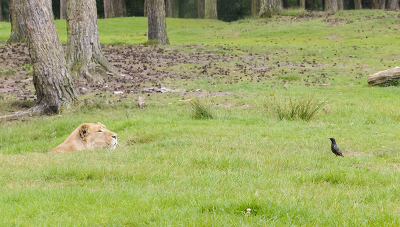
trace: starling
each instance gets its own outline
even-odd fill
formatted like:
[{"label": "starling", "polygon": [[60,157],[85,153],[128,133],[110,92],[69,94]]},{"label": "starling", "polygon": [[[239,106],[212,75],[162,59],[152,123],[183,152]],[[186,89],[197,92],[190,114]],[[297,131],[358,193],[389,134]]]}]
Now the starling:
[{"label": "starling", "polygon": [[336,143],[334,138],[329,138],[331,141],[332,142],[331,147],[332,152],[337,156],[341,156],[344,157],[342,153],[338,147]]}]

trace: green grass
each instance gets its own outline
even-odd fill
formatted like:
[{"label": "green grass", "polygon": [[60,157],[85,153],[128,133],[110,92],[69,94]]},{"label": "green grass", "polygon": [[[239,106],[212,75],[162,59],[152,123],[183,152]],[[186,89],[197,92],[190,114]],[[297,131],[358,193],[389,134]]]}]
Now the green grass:
[{"label": "green grass", "polygon": [[[399,21],[398,12],[364,10],[360,11],[341,11],[327,18],[287,20],[283,17],[255,20],[249,19],[228,23],[210,20],[167,19],[169,38],[172,44],[169,48],[190,54],[203,51],[213,54],[239,55],[230,62],[218,60],[208,68],[208,73],[190,81],[168,80],[159,82],[166,86],[213,91],[232,91],[230,95],[213,98],[217,118],[199,121],[193,118],[189,102],[182,102],[189,97],[174,93],[152,94],[146,98],[147,107],[139,110],[132,101],[106,105],[102,99],[75,111],[66,111],[56,116],[44,116],[11,121],[0,120],[0,225],[52,226],[56,225],[77,226],[281,226],[398,226],[400,222],[400,157],[399,153],[400,91],[398,87],[368,87],[366,75],[398,65]],[[99,121],[117,133],[120,145],[114,150],[79,151],[66,154],[46,153],[60,143],[81,123]],[[137,44],[146,42],[146,18],[119,18],[99,21],[101,42],[111,44]],[[318,111],[310,121],[280,120],[273,114],[273,96],[285,99],[302,99],[311,95],[317,104],[327,100],[323,107],[327,111]],[[185,74],[203,64],[199,63],[162,68]],[[335,138],[346,158],[337,158],[330,151],[330,137]],[[65,43],[65,21],[56,21],[61,40]],[[0,22],[0,38],[7,39],[9,24]],[[10,97],[0,97],[0,106],[7,102],[7,108],[12,108]],[[220,75],[216,72],[220,69],[231,69],[230,75]],[[267,72],[259,72],[259,68],[267,68]],[[115,94],[107,99],[119,99]],[[246,214],[246,208],[251,208],[251,214]]]}]

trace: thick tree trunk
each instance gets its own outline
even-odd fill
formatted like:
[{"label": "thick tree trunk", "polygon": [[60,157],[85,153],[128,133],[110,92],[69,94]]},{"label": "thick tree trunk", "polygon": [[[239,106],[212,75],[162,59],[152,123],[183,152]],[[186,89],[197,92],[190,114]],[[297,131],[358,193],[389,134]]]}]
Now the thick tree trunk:
[{"label": "thick tree trunk", "polygon": [[148,1],[147,6],[148,28],[148,40],[151,41],[155,41],[159,43],[160,44],[169,44],[169,39],[168,39],[166,26],[165,9],[164,0],[146,0]]},{"label": "thick tree trunk", "polygon": [[13,0],[15,3],[15,9],[20,17],[21,21],[26,27],[26,36],[33,69],[33,80],[37,97],[37,102],[34,108],[34,112],[42,114],[58,113],[61,107],[65,105],[68,106],[72,101],[77,100],[77,96],[74,90],[73,85],[66,66],[65,55],[63,49],[59,40],[54,21],[51,5],[51,0]]},{"label": "thick tree trunk", "polygon": [[67,11],[66,13],[67,5],[67,0],[60,0],[60,19],[67,19]]},{"label": "thick tree trunk", "polygon": [[397,0],[390,0],[389,2],[389,6],[391,10],[395,10],[399,9],[399,4]]},{"label": "thick tree trunk", "polygon": [[358,10],[358,9],[362,9],[362,1],[360,0],[354,0],[355,9]]},{"label": "thick tree trunk", "polygon": [[200,19],[204,19],[205,17],[205,0],[197,0],[198,10],[198,18]]},{"label": "thick tree trunk", "polygon": [[379,9],[379,0],[372,0],[371,3],[371,8],[374,9]]},{"label": "thick tree trunk", "polygon": [[205,0],[205,19],[217,19],[217,0]]},{"label": "thick tree trunk", "polygon": [[261,0],[261,6],[260,11],[259,13],[260,17],[270,17],[275,13],[277,9],[281,9],[282,7],[282,1],[280,0]]},{"label": "thick tree trunk", "polygon": [[126,5],[125,0],[104,0],[104,14],[105,18],[109,18],[126,17],[127,13],[126,9]]},{"label": "thick tree trunk", "polygon": [[379,0],[379,8],[381,9],[385,9],[386,7],[386,1],[384,0]]},{"label": "thick tree trunk", "polygon": [[102,52],[99,40],[97,19],[96,2],[95,0],[67,0],[67,32],[68,36],[67,47],[67,65],[74,77],[83,78],[87,79],[90,82],[102,82],[102,76],[105,76],[107,71],[114,75],[119,75],[113,67],[109,63]]},{"label": "thick tree trunk", "polygon": [[176,17],[175,12],[175,0],[166,0],[166,17],[173,18],[175,18]]},{"label": "thick tree trunk", "polygon": [[15,0],[9,0],[10,19],[11,21],[11,34],[9,40],[8,38],[8,43],[24,43],[26,42],[26,38],[24,32],[24,24],[22,23],[22,19],[19,19],[23,16],[22,15],[18,15],[18,13],[16,9],[16,4]]},{"label": "thick tree trunk", "polygon": [[335,12],[338,10],[338,0],[331,0],[332,7],[332,11]]},{"label": "thick tree trunk", "polygon": [[344,10],[344,1],[342,0],[337,0],[337,4],[338,10]]}]

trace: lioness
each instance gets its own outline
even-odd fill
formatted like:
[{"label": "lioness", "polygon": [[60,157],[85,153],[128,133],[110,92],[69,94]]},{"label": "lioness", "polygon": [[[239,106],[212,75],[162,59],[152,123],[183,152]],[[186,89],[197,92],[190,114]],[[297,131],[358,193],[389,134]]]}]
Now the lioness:
[{"label": "lioness", "polygon": [[62,153],[87,149],[91,149],[102,148],[106,147],[111,149],[115,149],[117,142],[117,134],[106,129],[106,126],[98,122],[97,124],[91,123],[84,123],[78,126],[68,137],[65,141],[50,151],[53,152],[58,152]]}]

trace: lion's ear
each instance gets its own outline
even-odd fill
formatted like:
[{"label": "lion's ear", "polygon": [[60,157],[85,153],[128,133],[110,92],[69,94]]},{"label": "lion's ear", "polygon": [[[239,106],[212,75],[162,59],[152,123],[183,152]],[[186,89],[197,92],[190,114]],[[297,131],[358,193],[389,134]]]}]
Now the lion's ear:
[{"label": "lion's ear", "polygon": [[79,132],[81,139],[82,137],[82,140],[86,141],[86,138],[89,132],[90,126],[88,124],[84,124],[79,128]]},{"label": "lion's ear", "polygon": [[98,122],[96,123],[99,125],[102,123]]}]

